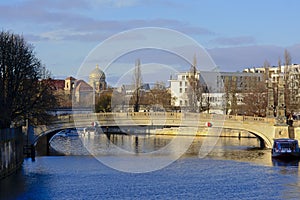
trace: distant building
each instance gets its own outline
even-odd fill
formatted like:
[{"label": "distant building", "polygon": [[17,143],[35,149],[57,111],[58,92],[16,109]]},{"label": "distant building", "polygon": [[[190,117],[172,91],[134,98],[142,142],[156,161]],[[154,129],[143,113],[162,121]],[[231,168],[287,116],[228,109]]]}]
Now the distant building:
[{"label": "distant building", "polygon": [[78,80],[71,76],[67,77],[65,80],[59,79],[51,79],[51,84],[57,95],[60,103],[64,107],[68,107],[76,105],[85,106],[90,106],[94,103],[93,98],[101,92],[105,91],[107,88],[106,77],[104,71],[100,70],[98,64],[95,69],[89,74],[89,84],[83,80]]},{"label": "distant building", "polygon": [[[198,102],[198,106],[208,107],[213,112],[222,113],[227,103],[232,104],[231,97],[226,100],[226,93],[234,94],[238,105],[242,103],[242,95],[239,93],[244,93],[248,91],[252,88],[259,82],[264,82],[264,75],[262,74],[245,73],[239,72],[217,72],[198,71],[196,74],[196,78],[204,89],[202,95],[202,102]],[[177,75],[169,80],[170,84],[170,88],[172,96],[173,102],[173,106],[189,107],[189,80],[191,76],[191,72],[183,72],[175,74]]]},{"label": "distant building", "polygon": [[92,98],[94,98],[93,93],[93,89],[89,84],[82,80],[77,80],[79,81],[76,81],[74,93],[75,102],[80,104],[82,106],[91,106],[92,102],[93,104]]},{"label": "distant building", "polygon": [[[115,89],[115,91],[119,93],[121,98],[123,98],[121,101],[120,99],[118,100],[123,102],[115,108],[115,110],[123,112],[132,112],[133,110],[133,105],[130,105],[130,101],[134,98],[133,95],[135,94],[136,90],[135,86],[132,84],[125,84],[120,87]],[[141,88],[140,89],[140,96],[142,96],[151,90],[150,85],[146,83],[147,84],[142,84]],[[145,109],[145,107],[144,105],[140,105],[140,109],[141,111]]]},{"label": "distant building", "polygon": [[260,82],[264,82],[264,75],[258,73],[258,74],[239,72],[209,72],[205,71],[200,73],[203,80],[203,82],[207,85],[209,92],[215,92],[217,93],[224,92],[227,88],[229,82],[231,86],[231,88],[240,93],[247,92],[248,90],[253,88],[256,84]]},{"label": "distant building", "polygon": [[[252,68],[248,68],[244,69],[244,72],[249,73],[260,74],[264,74],[266,78],[266,80],[271,81],[272,86],[273,90],[274,96],[278,96],[277,95],[279,80],[280,75],[283,78],[285,94],[285,105],[284,105],[287,109],[286,113],[287,112],[292,112],[300,114],[300,65],[298,64],[293,64],[288,66],[284,65],[280,66],[275,66],[267,68],[262,67],[258,68],[254,67]],[[271,106],[275,106],[279,103],[275,101],[276,102],[271,102],[275,104],[276,105],[268,105]],[[275,100],[277,99],[276,97]]]},{"label": "distant building", "polygon": [[[192,73],[190,72],[180,72],[175,75],[175,77],[171,77],[170,81],[169,79],[171,94],[172,98],[175,99],[172,104],[177,107],[180,106],[188,107],[189,105],[188,89],[189,85],[189,79],[192,75]],[[196,72],[195,78],[200,81],[200,72]]]},{"label": "distant building", "polygon": [[[121,87],[124,94],[125,93],[127,95],[133,95],[136,90],[135,86],[134,85],[130,85],[129,84],[125,85],[121,85],[123,86]],[[150,85],[148,84],[142,84],[141,89],[140,87],[140,92],[143,93],[150,90]]]},{"label": "distant building", "polygon": [[70,76],[71,77],[67,77],[64,81],[65,82],[64,86],[65,84],[64,90],[66,93],[67,94],[71,95],[75,87],[75,83],[76,79],[74,77]]},{"label": "distant building", "polygon": [[98,93],[102,91],[107,89],[106,77],[104,72],[100,69],[98,65],[96,65],[96,67],[89,75],[89,85]]}]

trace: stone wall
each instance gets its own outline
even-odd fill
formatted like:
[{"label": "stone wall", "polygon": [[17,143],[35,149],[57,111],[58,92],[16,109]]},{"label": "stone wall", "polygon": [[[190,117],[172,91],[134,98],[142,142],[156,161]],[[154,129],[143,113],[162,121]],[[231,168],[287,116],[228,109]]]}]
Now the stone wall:
[{"label": "stone wall", "polygon": [[21,167],[21,166],[23,162],[23,136],[22,129],[20,128],[13,128],[9,129],[0,129],[0,179],[1,179],[9,175],[14,172]]}]

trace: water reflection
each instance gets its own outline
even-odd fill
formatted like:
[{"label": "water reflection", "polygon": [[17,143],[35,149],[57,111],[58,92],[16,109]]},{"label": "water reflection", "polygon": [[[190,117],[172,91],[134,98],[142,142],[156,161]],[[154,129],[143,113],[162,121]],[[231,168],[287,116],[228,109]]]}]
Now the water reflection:
[{"label": "water reflection", "polygon": [[[19,170],[15,173],[5,178],[0,180],[0,199],[17,199],[18,194],[21,193],[25,192],[26,188],[26,180],[23,175],[24,172],[22,168],[21,170]],[[26,160],[25,161],[26,163]]]},{"label": "water reflection", "polygon": [[272,158],[272,162],[273,166],[285,166],[283,167],[290,166],[297,166],[298,168],[299,164],[299,159],[285,160],[280,159]]},{"label": "water reflection", "polygon": [[[76,199],[130,199],[134,197],[148,199],[175,199],[179,197],[190,199],[299,199],[300,194],[299,175],[299,162],[295,161],[287,162],[271,159],[271,149],[259,149],[259,141],[255,138],[216,138],[217,142],[213,149],[205,159],[198,159],[198,152],[204,142],[206,137],[195,137],[192,144],[184,156],[164,169],[149,173],[142,174],[122,173],[100,164],[92,156],[38,157],[36,163],[25,159],[22,171],[0,182],[0,199],[73,199],[76,192]],[[59,153],[63,155],[91,155],[84,144],[88,144],[100,155],[104,155],[105,159],[114,159],[118,152],[117,148],[123,149],[141,157],[143,152],[150,152],[162,148],[170,143],[172,136],[151,136],[119,135],[111,134],[110,136],[102,135],[90,135],[75,137],[69,137],[55,136],[50,142],[52,155]],[[129,158],[128,164],[135,164],[134,156]],[[152,158],[144,159],[154,165]],[[121,160],[123,155],[117,155]]]},{"label": "water reflection", "polygon": [[[50,144],[50,151],[51,155],[90,155],[92,151],[94,155],[119,155],[123,152],[135,154],[138,154],[155,152],[167,146],[175,136],[149,135],[128,135],[108,134],[110,135],[101,134],[99,135],[88,135],[77,137],[70,137],[54,136]],[[218,140],[212,151],[208,153],[207,157],[217,159],[235,160],[240,161],[253,162],[264,165],[271,166],[278,166],[271,158],[270,150],[266,149],[259,149],[260,143],[257,138],[243,138],[222,137],[218,138],[212,138]],[[185,156],[198,156],[202,145],[206,142],[205,137],[195,137],[192,143],[184,155]],[[159,152],[159,154],[172,154],[176,150],[176,146],[175,149],[166,151]],[[188,136],[178,136],[183,140]],[[295,166],[295,163],[291,164]]]}]

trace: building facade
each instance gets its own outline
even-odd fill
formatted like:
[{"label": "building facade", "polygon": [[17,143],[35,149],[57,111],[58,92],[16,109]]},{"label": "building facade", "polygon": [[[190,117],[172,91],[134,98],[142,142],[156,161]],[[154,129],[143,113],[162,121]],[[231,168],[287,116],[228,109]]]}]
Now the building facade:
[{"label": "building facade", "polygon": [[294,64],[292,65],[287,65],[277,66],[265,68],[261,67],[262,68],[256,68],[256,67],[244,69],[244,72],[249,73],[260,74],[264,74],[266,77],[266,79],[269,83],[269,90],[270,90],[269,94],[275,97],[269,97],[269,107],[273,107],[275,109],[279,105],[278,100],[279,102],[279,83],[282,78],[284,91],[284,99],[283,106],[285,110],[285,114],[290,113],[295,113],[300,114],[300,90],[299,86],[300,82],[300,64]]},{"label": "building facade", "polygon": [[51,81],[52,86],[55,93],[58,98],[61,107],[66,107],[77,106],[91,106],[94,104],[94,100],[95,96],[99,95],[99,94],[107,89],[106,77],[104,72],[100,69],[98,64],[95,69],[90,72],[89,77],[89,83],[83,80],[79,80],[71,76],[63,80],[56,79]]},{"label": "building facade", "polygon": [[101,93],[100,92],[107,89],[106,77],[104,72],[100,69],[98,65],[96,65],[96,67],[89,75],[89,84],[97,93]]},{"label": "building facade", "polygon": [[[247,93],[259,83],[264,82],[264,75],[262,74],[249,73],[235,72],[201,72],[196,72],[196,78],[199,82],[199,86],[202,87],[201,91],[201,97],[198,97],[197,105],[202,108],[199,110],[207,110],[208,112],[221,113],[227,113],[226,107],[231,106],[234,104],[239,105],[243,104],[243,93]],[[190,78],[192,74],[189,72],[184,72],[178,73],[174,77],[169,80],[170,84],[170,88],[173,100],[172,105],[175,106],[185,107],[186,108],[190,106],[190,94],[189,96],[190,88]]]},{"label": "building facade", "polygon": [[[171,95],[174,100],[173,103],[172,101],[173,106],[181,106],[185,107],[189,106],[189,98],[188,94],[189,84],[189,79],[193,74],[190,72],[180,72],[182,73],[177,73],[173,79],[172,76],[170,80],[168,80],[170,84]],[[195,74],[195,78],[199,81],[200,81],[200,72],[196,72]]]}]

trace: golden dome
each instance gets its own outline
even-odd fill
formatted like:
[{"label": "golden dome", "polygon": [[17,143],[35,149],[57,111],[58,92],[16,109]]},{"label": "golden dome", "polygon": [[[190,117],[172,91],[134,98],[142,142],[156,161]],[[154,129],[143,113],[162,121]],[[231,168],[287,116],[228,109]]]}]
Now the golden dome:
[{"label": "golden dome", "polygon": [[101,80],[105,80],[105,76],[104,72],[100,69],[98,65],[96,65],[96,68],[90,73],[89,78],[91,80],[96,80],[94,81],[98,80],[96,81]]}]

